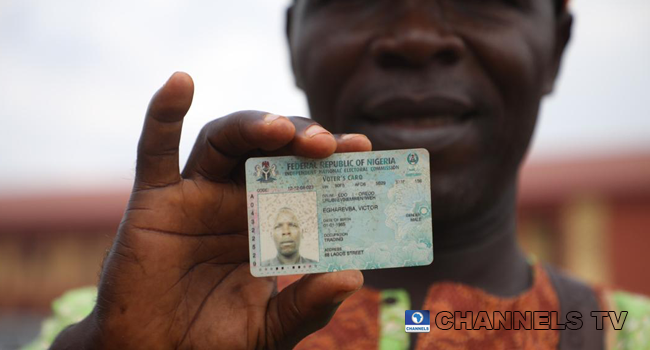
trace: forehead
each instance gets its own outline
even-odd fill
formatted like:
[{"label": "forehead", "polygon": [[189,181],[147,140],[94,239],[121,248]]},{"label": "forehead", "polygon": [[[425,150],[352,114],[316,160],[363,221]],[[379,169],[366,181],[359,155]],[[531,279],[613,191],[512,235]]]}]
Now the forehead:
[{"label": "forehead", "polygon": [[[290,6],[294,8],[294,14],[298,17],[303,13],[302,9],[308,4],[321,2],[325,0],[292,0],[292,1]],[[532,1],[545,1],[551,3],[555,9],[555,13],[558,14],[564,9],[565,9],[569,0],[529,0]],[[403,0],[388,0],[391,1],[405,1]],[[490,0],[485,0],[487,4]],[[377,0],[368,0],[371,1],[379,1]],[[432,0],[424,0],[429,2]],[[453,1],[460,1],[458,0],[450,0]],[[346,1],[352,1],[350,0],[343,0]]]},{"label": "forehead", "polygon": [[276,216],[276,221],[296,221],[297,219],[296,215],[294,214],[292,210],[288,209],[284,209],[279,211],[277,217]]}]

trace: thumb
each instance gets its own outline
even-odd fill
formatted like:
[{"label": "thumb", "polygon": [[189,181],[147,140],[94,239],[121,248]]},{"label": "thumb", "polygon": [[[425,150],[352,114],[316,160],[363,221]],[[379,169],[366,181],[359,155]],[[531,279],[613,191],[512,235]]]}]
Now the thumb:
[{"label": "thumb", "polygon": [[361,288],[363,284],[363,275],[359,271],[352,270],[331,273],[306,275],[286,288],[270,301],[267,315],[266,330],[267,347],[281,349],[292,348],[303,338],[325,326],[330,320],[342,302]]},{"label": "thumb", "polygon": [[139,141],[136,168],[136,187],[144,188],[151,186],[159,187],[178,182],[180,178],[179,167],[179,145],[183,123],[183,119],[191,106],[194,92],[194,84],[192,78],[187,73],[175,72],[158,91],[151,100],[147,112],[141,136]]}]

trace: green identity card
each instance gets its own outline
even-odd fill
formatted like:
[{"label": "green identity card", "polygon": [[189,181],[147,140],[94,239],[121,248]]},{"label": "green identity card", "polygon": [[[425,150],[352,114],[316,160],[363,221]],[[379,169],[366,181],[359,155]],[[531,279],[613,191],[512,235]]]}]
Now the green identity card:
[{"label": "green identity card", "polygon": [[246,161],[246,175],[250,265],[251,273],[256,277],[328,272],[350,269],[362,270],[430,265],[433,260],[429,155],[425,149],[401,150],[335,154],[325,159],[310,159],[290,156],[255,158]]}]

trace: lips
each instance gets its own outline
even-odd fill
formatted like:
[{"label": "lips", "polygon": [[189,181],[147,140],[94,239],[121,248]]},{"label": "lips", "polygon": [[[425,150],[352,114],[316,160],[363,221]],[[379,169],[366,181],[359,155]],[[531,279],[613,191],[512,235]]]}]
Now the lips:
[{"label": "lips", "polygon": [[469,162],[472,154],[479,153],[481,146],[481,130],[487,126],[490,118],[485,118],[484,109],[468,93],[452,92],[452,89],[418,90],[426,92],[400,91],[392,91],[388,88],[368,95],[362,93],[358,102],[349,104],[354,107],[347,111],[342,111],[353,131],[364,134],[369,137],[375,150],[418,148],[427,148],[438,169],[460,163]]},{"label": "lips", "polygon": [[439,94],[400,94],[394,93],[380,96],[368,100],[362,107],[363,116],[368,122],[387,124],[394,127],[414,128],[437,128],[464,122],[473,115],[473,109],[471,103],[464,98]]}]

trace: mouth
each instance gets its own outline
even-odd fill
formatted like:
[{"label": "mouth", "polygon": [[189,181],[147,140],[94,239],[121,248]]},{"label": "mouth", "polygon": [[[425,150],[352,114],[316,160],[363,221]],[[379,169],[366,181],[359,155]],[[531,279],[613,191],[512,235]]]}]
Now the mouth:
[{"label": "mouth", "polygon": [[481,147],[481,138],[493,120],[486,111],[485,106],[467,94],[437,89],[423,92],[403,91],[391,91],[387,89],[379,94],[370,95],[356,104],[354,109],[341,114],[349,116],[348,122],[354,132],[365,134],[371,141],[375,150],[418,148],[427,148],[440,170],[446,164],[451,165],[468,160],[469,154],[477,154]]},{"label": "mouth", "polygon": [[475,114],[472,104],[464,98],[437,94],[390,94],[377,97],[368,101],[362,107],[362,113],[365,120],[370,124],[382,124],[390,127],[416,130],[441,128],[461,124],[472,118]]}]

